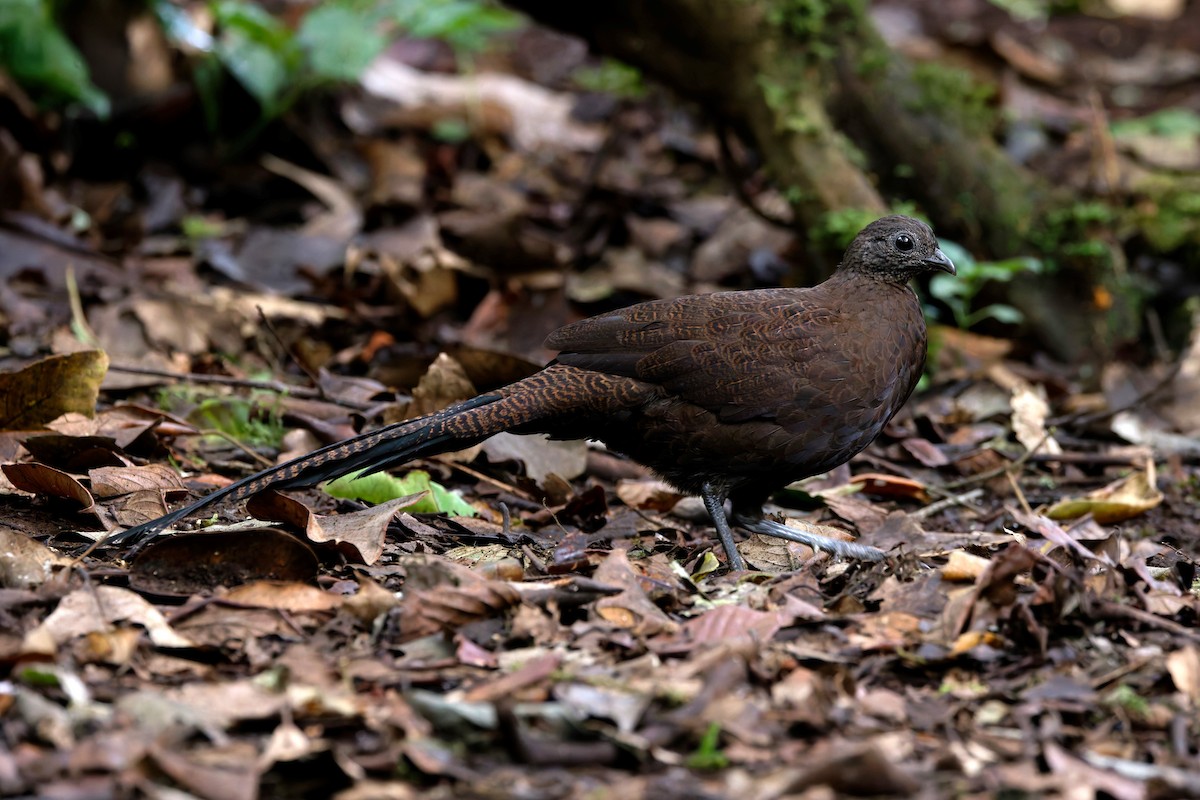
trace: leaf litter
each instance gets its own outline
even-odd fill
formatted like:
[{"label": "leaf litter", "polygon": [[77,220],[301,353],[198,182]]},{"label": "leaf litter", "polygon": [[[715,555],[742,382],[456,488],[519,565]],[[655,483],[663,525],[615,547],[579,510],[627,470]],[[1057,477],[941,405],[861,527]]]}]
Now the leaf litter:
[{"label": "leaf litter", "polygon": [[[0,273],[11,277],[37,263],[50,295],[18,283],[0,296],[12,352],[1,366],[4,404],[0,614],[0,793],[26,796],[375,797],[784,796],[1200,796],[1200,599],[1197,592],[1195,345],[1171,365],[1109,364],[1093,393],[1070,367],[1017,358],[1011,342],[943,329],[932,384],[864,455],[777,498],[794,524],[841,532],[893,555],[882,565],[842,564],[787,542],[746,541],[752,572],[729,575],[704,514],[639,468],[598,449],[522,437],[414,465],[427,474],[418,490],[389,478],[379,495],[267,494],[148,547],[127,562],[94,544],[105,532],[159,515],[185,491],[207,491],[276,458],[287,445],[262,430],[290,431],[301,451],[505,384],[544,364],[543,334],[577,316],[639,299],[777,281],[797,243],[712,190],[718,166],[711,134],[666,118],[683,113],[663,99],[624,100],[603,126],[571,117],[577,96],[518,78],[440,76],[384,59],[367,75],[367,94],[327,110],[353,137],[325,123],[295,133],[305,159],[253,158],[185,188],[183,173],[156,178],[181,188],[176,201],[130,202],[147,235],[133,238],[96,198],[127,191],[59,173],[40,192],[76,194],[93,220],[89,243],[4,229]],[[1022,74],[1058,86],[1066,66],[1002,30],[980,42]],[[1192,157],[1158,147],[1160,128],[1119,130],[1123,158]],[[225,414],[220,438],[190,413],[212,398],[246,412]],[[1154,67],[1088,52],[1100,73],[1120,67],[1152,82]],[[460,497],[447,516],[413,509],[417,497],[440,491]],[[65,303],[65,263],[74,262],[82,319]],[[438,121],[468,119],[465,142],[438,139]],[[81,349],[71,330],[89,330],[101,349]],[[247,401],[251,389],[284,393]]]}]

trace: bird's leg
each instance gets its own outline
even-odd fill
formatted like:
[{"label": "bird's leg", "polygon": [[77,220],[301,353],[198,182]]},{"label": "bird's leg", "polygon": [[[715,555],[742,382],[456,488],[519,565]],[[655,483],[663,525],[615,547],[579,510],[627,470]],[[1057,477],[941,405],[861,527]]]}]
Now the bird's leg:
[{"label": "bird's leg", "polygon": [[725,551],[731,568],[738,571],[745,570],[745,562],[738,551],[734,542],[732,530],[725,512],[724,504],[728,493],[727,489],[718,486],[710,481],[706,481],[702,487],[701,495],[705,506],[714,524],[720,541]]},{"label": "bird's leg", "polygon": [[823,550],[837,557],[875,562],[886,559],[886,554],[877,548],[831,538],[794,529],[781,523],[765,518],[760,510],[757,514],[746,513],[735,505],[733,515],[735,524],[745,529],[758,534],[780,538],[804,544],[816,550]]}]

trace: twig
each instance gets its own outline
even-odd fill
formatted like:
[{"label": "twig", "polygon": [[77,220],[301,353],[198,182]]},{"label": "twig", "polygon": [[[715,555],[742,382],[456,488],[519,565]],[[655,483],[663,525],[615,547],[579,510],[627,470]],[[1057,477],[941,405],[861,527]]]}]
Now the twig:
[{"label": "twig", "polygon": [[1076,413],[1053,419],[1048,422],[1052,426],[1056,426],[1068,424],[1079,425],[1088,425],[1110,417],[1144,404],[1154,396],[1165,389],[1173,382],[1183,365],[1183,359],[1175,360],[1165,375],[1148,389],[1128,402],[1104,411],[1090,414]]},{"label": "twig", "polygon": [[910,518],[919,519],[927,518],[943,510],[952,507],[962,505],[971,507],[972,501],[982,496],[985,491],[981,488],[977,488],[960,495],[949,495],[910,514]]},{"label": "twig", "polygon": [[[210,384],[271,391],[306,400],[327,400],[320,391],[272,380],[267,381],[238,378],[226,376],[174,371],[118,364],[108,367],[112,371],[142,375],[199,384]],[[335,404],[356,411],[368,411],[372,406],[339,400]]]},{"label": "twig", "polygon": [[244,444],[239,440],[228,433],[217,429],[204,429],[199,431],[200,435],[211,436],[215,436],[223,439],[253,459],[257,461],[265,467],[275,466],[273,462],[255,451]]},{"label": "twig", "polygon": [[68,264],[65,271],[65,283],[72,315],[72,321],[76,334],[84,344],[94,348],[99,348],[99,340],[91,329],[87,321],[78,287],[73,264]]},{"label": "twig", "polygon": [[530,502],[536,502],[535,498],[530,493],[485,474],[456,461],[436,457],[430,459],[450,468],[458,470],[479,480],[494,486]]},{"label": "twig", "polygon": [[1031,515],[1034,513],[1018,483],[1012,471],[1006,470],[1004,474],[1008,481],[1023,511],[1027,514]]},{"label": "twig", "polygon": [[1095,606],[1096,611],[1099,615],[1113,618],[1133,619],[1147,625],[1165,630],[1176,636],[1182,637],[1200,644],[1200,634],[1190,628],[1144,610],[1108,601],[1100,601]]},{"label": "twig", "polygon": [[1054,429],[1049,427],[1039,442],[1011,463],[948,483],[941,485],[941,490],[950,491],[977,483],[982,483],[1011,471],[1017,471],[1050,439]]},{"label": "twig", "polygon": [[261,305],[256,305],[256,310],[263,325],[267,331],[287,356],[294,363],[302,370],[309,379],[320,399],[327,399],[327,395],[322,387],[318,376],[310,369],[308,365],[298,358],[291,348],[284,342],[277,329],[265,313]]}]

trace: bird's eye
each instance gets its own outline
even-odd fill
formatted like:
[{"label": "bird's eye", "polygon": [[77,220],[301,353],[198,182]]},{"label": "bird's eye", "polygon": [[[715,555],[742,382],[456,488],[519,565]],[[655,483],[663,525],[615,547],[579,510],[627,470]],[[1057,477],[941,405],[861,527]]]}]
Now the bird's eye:
[{"label": "bird's eye", "polygon": [[896,249],[905,252],[910,251],[914,248],[915,243],[911,236],[903,233],[896,236],[894,242]]}]

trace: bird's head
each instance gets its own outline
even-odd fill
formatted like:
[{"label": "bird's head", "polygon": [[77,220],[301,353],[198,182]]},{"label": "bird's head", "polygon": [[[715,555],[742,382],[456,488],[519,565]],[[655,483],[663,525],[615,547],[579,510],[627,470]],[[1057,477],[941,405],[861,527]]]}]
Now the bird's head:
[{"label": "bird's head", "polygon": [[921,274],[940,271],[956,275],[955,265],[940,248],[932,229],[924,222],[905,216],[895,215],[881,218],[863,228],[848,247],[839,270],[853,272],[884,280],[904,283]]}]

